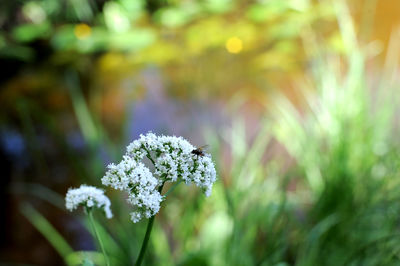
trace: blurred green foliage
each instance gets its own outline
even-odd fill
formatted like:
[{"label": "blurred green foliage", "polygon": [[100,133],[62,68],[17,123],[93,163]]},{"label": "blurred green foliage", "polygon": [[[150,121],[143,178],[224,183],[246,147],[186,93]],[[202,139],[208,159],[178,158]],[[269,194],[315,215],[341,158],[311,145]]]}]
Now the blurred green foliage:
[{"label": "blurred green foliage", "polygon": [[[34,1],[6,1],[0,15],[0,58],[9,66],[2,76],[4,83],[0,101],[9,110],[15,109],[9,104],[28,92],[34,94],[38,91],[52,91],[46,100],[51,105],[62,108],[69,100],[64,97],[65,73],[72,70],[86,80],[85,93],[93,87],[98,95],[103,89],[117,98],[116,90],[124,86],[125,79],[139,80],[141,71],[150,66],[154,66],[161,71],[170,96],[204,100],[210,95],[220,99],[228,99],[237,95],[264,100],[269,96],[264,93],[277,85],[286,86],[288,73],[295,75],[301,72],[307,62],[301,43],[301,35],[310,26],[326,37],[325,45],[329,50],[339,53],[343,50],[336,29],[334,14],[330,1],[313,2],[308,0],[270,1],[251,2],[238,0],[178,1],[144,0],[126,1],[75,0],[61,1],[38,0]],[[222,68],[228,75],[220,75]],[[137,93],[131,99],[136,100]]]},{"label": "blurred green foliage", "polygon": [[[333,15],[328,4],[323,2],[316,4],[306,0],[276,1],[262,1],[255,3],[251,3],[244,1],[217,0],[197,1],[163,1],[159,0],[145,1],[141,0],[129,1],[125,0],[113,1],[77,1],[73,0],[59,1],[37,0],[39,1],[21,1],[4,5],[3,14],[10,19],[3,21],[3,27],[1,47],[3,56],[17,56],[4,52],[20,46],[34,53],[32,45],[36,41],[42,41],[47,48],[55,52],[76,51],[83,54],[109,50],[125,52],[135,52],[148,48],[157,47],[158,43],[166,42],[173,45],[178,53],[198,54],[215,47],[223,47],[228,38],[236,35],[246,41],[246,50],[256,49],[258,45],[265,45],[266,39],[272,46],[275,41],[297,39],[299,31],[304,25],[322,21],[328,21],[333,19]],[[158,59],[141,56],[141,61],[150,62]],[[34,55],[17,58],[30,61]],[[181,50],[182,45],[187,46],[188,49]],[[165,54],[172,51],[166,49]]]}]

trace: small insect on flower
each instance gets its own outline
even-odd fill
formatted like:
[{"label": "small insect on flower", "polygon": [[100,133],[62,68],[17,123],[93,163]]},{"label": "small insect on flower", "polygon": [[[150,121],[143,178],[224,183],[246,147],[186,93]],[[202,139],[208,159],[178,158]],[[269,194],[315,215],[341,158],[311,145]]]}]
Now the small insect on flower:
[{"label": "small insect on flower", "polygon": [[202,146],[197,148],[191,151],[192,154],[194,154],[198,156],[205,156],[204,149],[205,149],[209,146],[208,145],[204,145]]}]

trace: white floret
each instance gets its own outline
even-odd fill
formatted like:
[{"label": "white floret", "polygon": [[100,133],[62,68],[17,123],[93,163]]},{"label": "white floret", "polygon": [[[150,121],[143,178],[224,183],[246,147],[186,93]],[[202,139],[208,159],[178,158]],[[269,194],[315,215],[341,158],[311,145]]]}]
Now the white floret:
[{"label": "white floret", "polygon": [[66,195],[66,207],[70,212],[81,206],[89,208],[95,208],[102,209],[108,219],[112,218],[112,213],[110,207],[111,203],[107,196],[104,195],[104,191],[93,186],[82,185],[78,188],[74,189],[69,189]]},{"label": "white floret", "polygon": [[[188,184],[193,183],[204,191],[207,197],[211,194],[212,186],[216,179],[216,172],[212,161],[209,155],[200,156],[192,153],[192,151],[197,148],[181,137],[169,136],[157,136],[151,132],[140,136],[139,138],[128,145],[126,154],[118,165],[110,164],[106,173],[102,180],[102,184],[121,190],[126,191],[129,195],[128,202],[135,207],[131,215],[132,222],[137,222],[144,218],[149,218],[158,213],[163,197],[158,191],[159,187],[166,182],[173,182],[181,180]],[[142,162],[146,156],[154,165],[154,176],[147,166]]]}]

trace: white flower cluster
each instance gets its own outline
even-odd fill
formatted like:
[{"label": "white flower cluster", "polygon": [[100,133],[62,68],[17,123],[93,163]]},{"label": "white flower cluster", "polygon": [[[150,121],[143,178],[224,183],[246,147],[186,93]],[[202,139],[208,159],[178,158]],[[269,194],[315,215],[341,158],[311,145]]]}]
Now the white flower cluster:
[{"label": "white flower cluster", "polygon": [[134,161],[128,156],[124,156],[122,161],[118,165],[112,164],[108,165],[108,170],[106,174],[102,179],[103,184],[120,190],[127,191],[129,194],[128,202],[135,206],[137,210],[131,213],[131,217],[132,221],[137,222],[144,217],[149,218],[154,215],[159,211],[160,205],[162,198],[161,194],[156,189],[159,182],[150,171],[143,163]]},{"label": "white flower cluster", "polygon": [[103,210],[107,218],[109,219],[113,217],[110,207],[111,203],[107,196],[104,195],[104,191],[93,186],[82,185],[78,188],[74,189],[69,189],[66,195],[66,208],[70,211],[74,210],[80,206],[85,206],[83,207],[91,208],[95,207]]},{"label": "white flower cluster", "polygon": [[[209,154],[205,154],[197,155],[193,152],[196,148],[187,141],[181,137],[169,136],[157,136],[151,132],[145,135],[141,135],[139,139],[132,142],[127,148],[127,152],[123,159],[118,165],[110,164],[107,172],[101,182],[116,189],[127,191],[129,195],[129,202],[135,207],[135,211],[131,215],[132,221],[136,222],[140,220],[144,217],[149,218],[158,212],[163,198],[158,190],[163,183],[168,182],[174,182],[178,180],[182,180],[187,184],[193,183],[204,191],[207,197],[211,194],[212,186],[216,179],[216,173],[213,162]],[[146,156],[153,164],[155,169],[153,175],[147,166],[141,163]]]}]

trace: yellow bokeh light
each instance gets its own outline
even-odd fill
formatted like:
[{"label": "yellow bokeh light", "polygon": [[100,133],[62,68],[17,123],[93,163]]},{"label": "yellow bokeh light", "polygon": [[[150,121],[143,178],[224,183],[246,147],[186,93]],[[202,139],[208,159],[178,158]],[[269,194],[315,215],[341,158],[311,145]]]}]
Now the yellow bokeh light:
[{"label": "yellow bokeh light", "polygon": [[88,38],[91,34],[91,27],[89,25],[82,23],[81,24],[77,24],[74,29],[74,33],[77,38],[81,40],[84,39]]},{"label": "yellow bokeh light", "polygon": [[243,43],[242,40],[237,37],[230,37],[226,42],[226,48],[230,54],[231,53],[236,54],[242,51],[243,47]]}]

